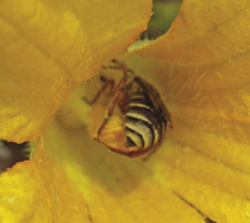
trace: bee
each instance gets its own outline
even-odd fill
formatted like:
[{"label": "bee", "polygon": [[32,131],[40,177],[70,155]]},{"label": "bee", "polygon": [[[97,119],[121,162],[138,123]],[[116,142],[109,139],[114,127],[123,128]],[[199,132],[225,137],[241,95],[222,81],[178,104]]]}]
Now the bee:
[{"label": "bee", "polygon": [[[118,69],[122,71],[123,75],[116,85],[114,79],[107,79],[101,75],[101,78],[104,83],[93,99],[89,101],[85,98],[83,98],[86,103],[90,104],[94,104],[105,90],[110,86],[110,90],[107,96],[112,98],[106,112],[104,119],[99,128],[96,134],[95,139],[102,142],[105,145],[112,151],[130,157],[137,157],[157,148],[164,137],[167,127],[173,128],[170,114],[162,101],[158,92],[151,84],[139,77],[134,75],[133,71],[127,68],[125,64],[113,59],[110,65],[104,66],[101,69]],[[114,148],[107,145],[104,141],[100,140],[100,136],[103,130],[109,121],[114,112],[114,109],[118,106],[123,118],[123,130],[125,134],[125,141],[123,144],[126,149],[118,148]]]}]

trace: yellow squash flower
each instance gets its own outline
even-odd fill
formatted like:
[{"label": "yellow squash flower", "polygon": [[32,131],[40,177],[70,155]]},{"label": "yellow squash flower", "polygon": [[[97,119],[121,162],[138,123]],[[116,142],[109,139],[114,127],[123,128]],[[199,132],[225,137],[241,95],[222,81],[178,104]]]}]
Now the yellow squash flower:
[{"label": "yellow squash flower", "polygon": [[[107,0],[91,1],[19,0],[1,0],[0,5],[0,70],[1,74],[0,113],[0,138],[16,142],[36,141],[36,155],[29,161],[19,163],[0,175],[0,222],[12,223],[23,222],[54,222],[58,223],[99,222],[186,222],[199,223],[210,222],[227,223],[250,222],[250,176],[249,115],[250,99],[249,82],[250,2],[242,0],[236,2],[223,0],[213,1],[184,0],[178,15],[169,31],[161,37],[142,47],[132,48],[126,53],[127,49],[146,27],[151,14],[152,1],[146,0],[111,1]],[[102,64],[117,57],[126,63],[136,74],[150,81],[160,92],[172,116],[174,129],[167,131],[165,139],[156,153],[147,162],[142,162],[141,158],[129,159],[110,152],[107,148],[95,141],[89,136],[86,126],[90,119],[87,114],[89,107],[82,100],[83,94],[87,95],[91,92],[83,92],[84,83],[76,89],[78,84],[94,76]],[[93,85],[93,91],[97,89],[97,85]]]}]

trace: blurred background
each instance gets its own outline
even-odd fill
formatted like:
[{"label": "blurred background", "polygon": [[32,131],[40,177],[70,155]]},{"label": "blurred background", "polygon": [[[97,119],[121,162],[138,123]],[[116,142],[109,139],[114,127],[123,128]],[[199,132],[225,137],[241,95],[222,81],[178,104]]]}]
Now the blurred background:
[{"label": "blurred background", "polygon": [[177,15],[179,11],[182,0],[154,0],[153,3],[153,14],[149,23],[148,28],[146,31],[141,34],[141,39],[146,39],[144,38],[151,39],[155,39],[160,36],[164,34],[170,27],[172,23]]}]

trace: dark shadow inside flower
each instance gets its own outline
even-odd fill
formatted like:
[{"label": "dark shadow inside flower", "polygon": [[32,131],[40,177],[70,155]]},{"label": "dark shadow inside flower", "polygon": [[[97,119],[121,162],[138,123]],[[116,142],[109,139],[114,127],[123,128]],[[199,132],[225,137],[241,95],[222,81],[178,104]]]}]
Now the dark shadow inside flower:
[{"label": "dark shadow inside flower", "polygon": [[166,32],[167,32],[178,13],[179,11],[182,0],[154,0],[153,3],[153,14],[149,22],[147,30],[141,34],[141,39],[145,39],[146,38],[150,39],[154,39],[162,35]]},{"label": "dark shadow inside flower", "polygon": [[29,160],[30,154],[29,150],[28,152],[28,146],[29,148],[28,142],[26,142],[19,144],[12,142],[8,142],[4,140],[1,140],[0,143],[0,172],[3,171],[7,170],[6,169],[11,167],[17,163],[20,162],[27,160]]}]

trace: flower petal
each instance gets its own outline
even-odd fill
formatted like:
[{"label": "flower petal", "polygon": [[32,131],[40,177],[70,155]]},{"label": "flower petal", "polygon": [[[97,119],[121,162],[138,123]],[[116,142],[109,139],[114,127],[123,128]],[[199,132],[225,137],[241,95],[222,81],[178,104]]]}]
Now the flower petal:
[{"label": "flower petal", "polygon": [[250,170],[249,129],[250,92],[249,88],[250,32],[248,27],[250,22],[250,1],[209,1],[203,2],[185,0],[182,5],[180,12],[169,31],[157,40],[148,45],[130,53],[130,58],[125,58],[129,65],[138,75],[142,74],[149,79],[156,82],[155,77],[159,78],[157,86],[161,89],[160,82],[163,88],[161,92],[172,115],[174,130],[167,133],[167,139],[174,142],[169,148],[165,143],[159,151],[165,162],[172,166],[174,170],[171,177],[172,189],[184,199],[189,202],[208,217],[217,222],[245,222],[249,220],[250,205],[249,200],[250,181],[249,174]]},{"label": "flower petal", "polygon": [[[88,211],[89,211],[83,196],[79,192],[77,186],[68,181],[62,168],[54,163],[51,159],[41,153],[42,149],[39,144],[37,150],[40,151],[35,158],[30,161],[19,163],[12,168],[0,175],[1,186],[0,184],[1,191],[0,198],[0,218],[1,222],[51,222],[51,221],[63,223],[64,222],[85,222],[89,221]],[[70,190],[74,193],[69,193]]]},{"label": "flower petal", "polygon": [[180,200],[167,185],[169,168],[163,162],[159,163],[152,160],[148,162],[142,162],[140,158],[131,160],[110,152],[103,146],[87,136],[86,129],[67,129],[56,118],[49,127],[45,141],[48,155],[44,155],[43,141],[37,145],[37,155],[30,161],[20,163],[0,175],[0,218],[1,222],[58,222],[62,223],[71,222],[102,222],[104,218],[106,222],[140,222],[156,222],[160,219],[166,221],[204,223],[202,217],[193,209]]},{"label": "flower petal", "polygon": [[[55,162],[64,167],[68,181],[73,182],[78,186],[78,190],[82,194],[79,198],[83,199],[88,207],[89,213],[93,222],[103,221],[103,219],[108,222],[137,222],[158,222],[160,218],[163,221],[204,223],[202,216],[193,209],[178,198],[169,187],[169,178],[168,174],[171,167],[155,159],[151,159],[147,162],[142,162],[140,158],[129,159],[109,151],[106,147],[90,138],[84,128],[73,129],[67,128],[56,118],[48,129],[45,141],[45,147],[48,149],[49,157],[54,157]],[[70,202],[75,203],[74,198],[78,195],[71,197]],[[68,203],[64,203],[66,209]],[[83,215],[87,215],[86,211]],[[75,194],[75,191],[70,192]],[[53,196],[51,200],[53,203]],[[186,214],[179,214],[181,212]]]},{"label": "flower petal", "polygon": [[0,24],[1,28],[0,35],[0,46],[1,50],[0,59],[1,91],[0,105],[1,109],[0,114],[1,125],[0,130],[0,138],[17,142],[30,141],[38,138],[54,114],[79,82],[93,76],[102,63],[126,51],[127,47],[136,40],[141,31],[145,29],[151,13],[151,0],[128,1],[124,4],[117,2],[103,0],[98,2],[74,1],[47,1],[43,0],[19,1],[6,0],[0,2]]}]

